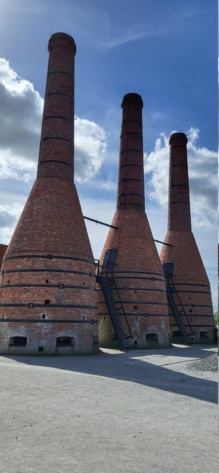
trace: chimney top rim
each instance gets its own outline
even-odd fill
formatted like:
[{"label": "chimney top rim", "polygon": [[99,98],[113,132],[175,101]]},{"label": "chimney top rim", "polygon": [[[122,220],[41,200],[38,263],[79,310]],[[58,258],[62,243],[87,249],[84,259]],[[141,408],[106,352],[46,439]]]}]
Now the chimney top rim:
[{"label": "chimney top rim", "polygon": [[177,142],[184,142],[182,143],[187,144],[188,140],[186,134],[182,132],[174,132],[176,133],[172,133],[169,139],[169,144],[171,145]]},{"label": "chimney top rim", "polygon": [[69,45],[75,53],[76,51],[76,45],[74,40],[72,36],[66,33],[62,32],[59,32],[52,34],[49,41],[48,45],[48,49],[49,51],[55,46],[52,46],[52,43],[55,39],[56,46],[58,45],[57,43],[59,39],[62,40],[66,40],[69,44]]},{"label": "chimney top rim", "polygon": [[121,108],[123,108],[132,104],[133,103],[142,107],[143,109],[143,101],[141,95],[140,95],[137,93],[128,93],[123,96],[123,97],[121,105]]}]

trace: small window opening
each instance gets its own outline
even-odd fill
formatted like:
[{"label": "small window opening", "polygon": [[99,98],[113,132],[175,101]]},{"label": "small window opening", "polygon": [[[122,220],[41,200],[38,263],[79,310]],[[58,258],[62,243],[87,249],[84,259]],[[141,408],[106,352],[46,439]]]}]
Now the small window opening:
[{"label": "small window opening", "polygon": [[179,338],[182,337],[181,332],[179,331],[174,331],[173,333],[173,337]]},{"label": "small window opening", "polygon": [[7,283],[9,284],[10,283],[10,279],[8,279]]},{"label": "small window opening", "polygon": [[43,352],[44,351],[44,347],[38,347],[38,352]]},{"label": "small window opening", "polygon": [[45,319],[46,318],[46,314],[42,314],[42,319]]},{"label": "small window opening", "polygon": [[158,334],[154,333],[150,333],[146,334],[146,340],[158,341]]},{"label": "small window opening", "polygon": [[134,345],[137,346],[138,345],[138,341],[136,340],[134,340]]},{"label": "small window opening", "polygon": [[192,313],[193,312],[192,309],[189,309],[189,312]]},{"label": "small window opening", "polygon": [[45,300],[45,305],[49,305],[50,304],[50,300]]},{"label": "small window opening", "polygon": [[15,337],[10,337],[9,342],[9,346],[16,346],[25,347],[27,344],[27,337],[19,336],[13,336]]},{"label": "small window opening", "polygon": [[46,283],[50,282],[48,281],[50,280],[46,279]]},{"label": "small window opening", "polygon": [[202,331],[204,332],[200,332],[200,342],[201,340],[205,341],[209,339],[209,333],[206,331]]},{"label": "small window opening", "polygon": [[60,337],[56,338],[56,346],[59,347],[63,347],[72,346],[74,345],[73,340],[73,338],[69,337]]},{"label": "small window opening", "polygon": [[136,305],[134,305],[134,309],[138,309],[138,306]]}]

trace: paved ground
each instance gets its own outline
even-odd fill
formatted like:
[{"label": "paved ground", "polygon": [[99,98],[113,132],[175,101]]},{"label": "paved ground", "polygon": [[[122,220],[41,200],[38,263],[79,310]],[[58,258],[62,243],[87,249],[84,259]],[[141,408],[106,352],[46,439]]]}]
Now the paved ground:
[{"label": "paved ground", "polygon": [[216,346],[199,346],[185,347],[176,346],[170,349],[121,352],[114,350],[103,350],[100,355],[71,357],[0,357],[0,414],[1,418],[0,439],[0,470],[4,473],[138,473],[214,473],[218,470],[217,447],[217,373],[210,371],[192,370],[188,367],[194,362],[208,357],[216,352]]}]

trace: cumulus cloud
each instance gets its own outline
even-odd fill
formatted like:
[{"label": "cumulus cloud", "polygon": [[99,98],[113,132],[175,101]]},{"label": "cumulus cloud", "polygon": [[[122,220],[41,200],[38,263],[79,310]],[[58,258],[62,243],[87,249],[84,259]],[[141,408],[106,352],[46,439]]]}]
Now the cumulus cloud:
[{"label": "cumulus cloud", "polygon": [[115,171],[111,169],[108,174],[106,180],[101,184],[101,188],[109,192],[111,192],[115,193],[117,189],[117,179],[115,177]]},{"label": "cumulus cloud", "polygon": [[[43,100],[39,93],[34,90],[33,84],[26,80],[19,77],[15,71],[11,68],[9,63],[5,58],[0,58],[0,98],[1,102],[0,117],[0,179],[5,179],[10,178],[27,182],[33,180],[36,172],[43,107]],[[75,117],[75,177],[78,182],[85,182],[97,174],[101,166],[104,159],[107,146],[107,135],[103,128],[94,122],[77,117]]]},{"label": "cumulus cloud", "polygon": [[[215,226],[217,221],[217,153],[204,147],[199,148],[197,143],[199,136],[199,130],[195,128],[191,127],[187,133],[188,141],[187,149],[188,153],[188,161],[190,188],[190,195],[192,219],[193,226],[198,227],[208,227]],[[169,146],[168,139],[164,133],[161,133],[155,144],[154,150],[149,155],[145,154],[145,172],[149,180],[149,197],[161,206],[166,207],[168,203],[168,198]]]},{"label": "cumulus cloud", "polygon": [[33,84],[28,81],[21,78],[13,70],[6,59],[0,57],[0,99],[1,103],[0,114],[0,179],[12,178],[23,181],[27,181],[33,178],[36,170],[36,162],[38,151],[42,112],[43,108],[43,100],[38,92],[34,90]]},{"label": "cumulus cloud", "polygon": [[11,236],[12,230],[15,226],[21,213],[23,208],[22,204],[15,203],[11,205],[5,204],[0,204],[0,243],[7,244]]},{"label": "cumulus cloud", "polygon": [[75,119],[75,178],[77,182],[82,183],[87,181],[96,175],[100,169],[105,157],[107,146],[107,135],[103,128],[94,122],[86,119],[82,119],[76,116]]}]

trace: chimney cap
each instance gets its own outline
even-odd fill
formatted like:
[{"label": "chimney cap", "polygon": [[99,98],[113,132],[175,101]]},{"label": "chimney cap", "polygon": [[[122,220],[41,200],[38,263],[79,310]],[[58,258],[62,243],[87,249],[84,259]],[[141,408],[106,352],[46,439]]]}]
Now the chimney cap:
[{"label": "chimney cap", "polygon": [[49,52],[53,47],[59,46],[63,44],[63,41],[67,43],[68,45],[68,47],[72,49],[75,54],[76,52],[76,45],[74,39],[69,35],[65,33],[62,32],[58,32],[51,35],[48,45],[48,48]]},{"label": "chimney cap", "polygon": [[121,104],[121,108],[124,108],[133,104],[134,105],[142,106],[140,107],[143,108],[143,102],[142,98],[139,94],[135,93],[129,93],[125,95],[124,96]]},{"label": "chimney cap", "polygon": [[170,136],[169,141],[169,145],[173,145],[177,142],[184,143],[182,144],[186,145],[188,141],[186,134],[181,132],[177,132],[175,133],[174,133]]}]

